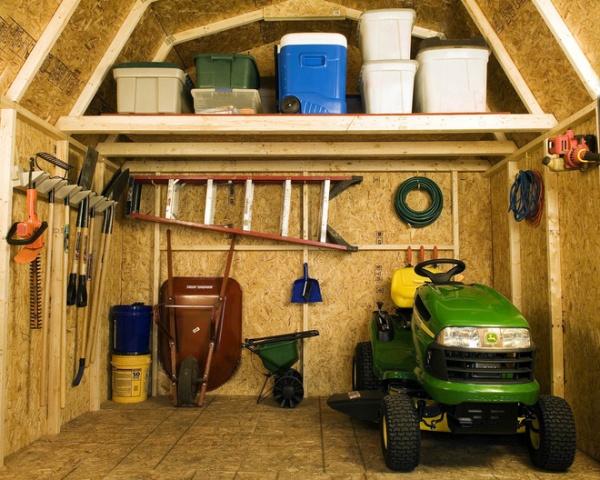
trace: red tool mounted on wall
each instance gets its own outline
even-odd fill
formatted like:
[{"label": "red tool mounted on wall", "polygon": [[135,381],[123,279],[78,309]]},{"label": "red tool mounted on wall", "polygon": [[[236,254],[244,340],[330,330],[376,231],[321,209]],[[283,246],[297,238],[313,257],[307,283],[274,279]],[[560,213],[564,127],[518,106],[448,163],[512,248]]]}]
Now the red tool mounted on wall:
[{"label": "red tool mounted on wall", "polygon": [[560,172],[560,171],[577,170],[586,171],[591,166],[600,163],[600,156],[597,152],[597,141],[595,135],[575,135],[572,130],[567,130],[564,135],[560,135],[555,137],[549,137],[544,143],[545,156],[542,162],[544,165],[548,166],[550,170]]},{"label": "red tool mounted on wall", "polygon": [[[29,181],[27,191],[27,195],[28,217],[26,221],[13,223],[7,235],[7,242],[11,245],[21,245],[25,247],[15,255],[14,259],[17,263],[30,264],[30,324],[31,328],[41,328],[42,309],[41,286],[42,288],[41,275],[41,268],[39,254],[44,245],[42,234],[47,229],[48,223],[40,221],[36,211],[37,195],[37,191],[33,182],[34,158],[30,159]],[[15,233],[20,239],[13,238]]]}]

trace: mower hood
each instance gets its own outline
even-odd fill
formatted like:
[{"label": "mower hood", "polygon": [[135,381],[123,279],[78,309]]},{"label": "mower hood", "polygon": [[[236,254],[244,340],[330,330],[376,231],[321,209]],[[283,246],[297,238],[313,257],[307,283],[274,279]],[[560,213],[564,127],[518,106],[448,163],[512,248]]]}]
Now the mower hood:
[{"label": "mower hood", "polygon": [[418,288],[417,294],[422,302],[421,310],[424,306],[425,311],[419,311],[420,315],[425,318],[429,317],[427,324],[430,329],[436,333],[445,327],[451,326],[474,327],[506,327],[529,328],[528,323],[516,307],[507,299],[492,288],[479,284],[463,284],[459,283],[439,284],[427,283]]}]

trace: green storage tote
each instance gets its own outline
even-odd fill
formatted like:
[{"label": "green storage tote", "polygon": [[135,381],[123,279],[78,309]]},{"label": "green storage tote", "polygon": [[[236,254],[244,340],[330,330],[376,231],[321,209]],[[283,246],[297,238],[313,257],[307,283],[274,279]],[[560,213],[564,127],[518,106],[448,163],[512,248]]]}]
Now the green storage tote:
[{"label": "green storage tote", "polygon": [[196,88],[213,88],[260,89],[260,78],[255,59],[251,55],[243,54],[212,54],[199,54],[195,56],[196,72]]}]

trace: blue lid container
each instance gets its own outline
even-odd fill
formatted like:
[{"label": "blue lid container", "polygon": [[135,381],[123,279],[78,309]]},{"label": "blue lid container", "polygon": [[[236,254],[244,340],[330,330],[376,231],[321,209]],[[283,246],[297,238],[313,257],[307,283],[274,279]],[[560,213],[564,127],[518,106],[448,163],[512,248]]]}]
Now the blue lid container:
[{"label": "blue lid container", "polygon": [[152,317],[152,307],[138,303],[131,305],[118,305],[112,307],[113,331],[113,349],[115,353],[126,355],[141,355],[150,353],[150,336]]}]

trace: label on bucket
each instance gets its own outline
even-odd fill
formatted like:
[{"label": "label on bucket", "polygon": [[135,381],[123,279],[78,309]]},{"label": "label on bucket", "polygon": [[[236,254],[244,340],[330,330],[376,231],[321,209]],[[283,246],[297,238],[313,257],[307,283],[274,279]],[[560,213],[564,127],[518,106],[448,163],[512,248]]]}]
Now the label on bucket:
[{"label": "label on bucket", "polygon": [[132,369],[122,370],[113,368],[113,396],[122,397],[140,397],[144,391],[143,386],[146,383],[142,369]]}]

